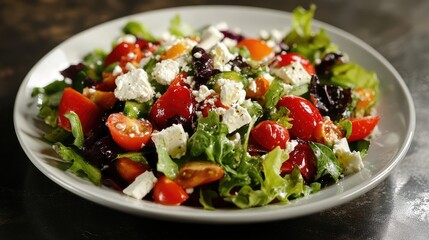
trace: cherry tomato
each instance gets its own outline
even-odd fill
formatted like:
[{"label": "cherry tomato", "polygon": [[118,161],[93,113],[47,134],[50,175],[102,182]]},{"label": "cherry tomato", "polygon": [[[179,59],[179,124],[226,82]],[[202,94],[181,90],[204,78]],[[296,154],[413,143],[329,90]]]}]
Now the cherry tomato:
[{"label": "cherry tomato", "polygon": [[270,85],[269,81],[266,78],[262,77],[258,77],[254,80],[255,82],[255,89],[248,87],[246,91],[246,95],[248,98],[257,99],[261,99],[269,89]]},{"label": "cherry tomato", "polygon": [[174,180],[175,182],[184,188],[192,188],[212,182],[216,181],[220,179],[224,176],[224,171],[222,167],[215,163],[207,161],[191,161],[182,165],[177,176]]},{"label": "cherry tomato", "polygon": [[107,121],[107,125],[113,139],[119,146],[127,150],[132,151],[137,151],[141,149],[147,143],[151,136],[152,132],[152,124],[148,121],[144,119],[133,119],[128,117],[122,113],[113,113],[109,115]]},{"label": "cherry tomato", "polygon": [[72,111],[78,114],[83,130],[85,136],[89,131],[95,127],[97,123],[101,120],[102,112],[100,108],[96,104],[86,97],[81,93],[69,87],[64,89],[64,91],[58,107],[58,117],[57,124],[61,127],[71,132],[71,128],[70,121],[64,115]]},{"label": "cherry tomato", "polygon": [[287,141],[289,141],[290,137],[287,128],[281,125],[274,121],[269,120],[265,120],[256,125],[251,131],[251,136],[255,142],[267,149],[269,151],[273,150],[277,146],[285,150]]},{"label": "cherry tomato", "polygon": [[181,86],[190,88],[190,86],[187,82],[186,84],[186,80],[188,76],[185,72],[180,72],[173,81],[170,85],[171,86]]},{"label": "cherry tomato", "polygon": [[324,119],[316,107],[308,100],[302,97],[296,96],[284,96],[277,104],[277,108],[283,106],[290,110],[290,114],[289,117],[292,118],[291,123],[293,126],[289,130],[290,135],[301,139],[305,141],[311,141],[315,140],[314,131],[315,128],[318,123]]},{"label": "cherry tomato", "polygon": [[361,110],[359,109],[364,109],[371,105],[372,105],[375,100],[375,91],[369,88],[357,88],[352,91],[358,95],[358,101],[356,105],[356,109]]},{"label": "cherry tomato", "polygon": [[193,115],[195,114],[195,106],[193,96],[191,91],[189,88],[182,86],[175,86],[171,85],[167,90],[154,104],[151,109],[150,114],[151,121],[155,124],[154,125],[162,129],[168,127],[168,121],[174,117],[178,117],[182,119],[187,122],[192,122]]},{"label": "cherry tomato", "polygon": [[293,62],[299,61],[301,64],[307,72],[311,75],[316,74],[316,72],[315,68],[311,62],[304,56],[301,55],[297,53],[290,52],[286,53],[287,52],[281,52],[280,54],[276,56],[276,60],[273,62],[272,66],[276,68],[280,68],[281,67],[290,65]]},{"label": "cherry tomato", "polygon": [[281,169],[281,174],[286,174],[292,172],[295,165],[299,167],[301,173],[304,179],[307,183],[312,182],[316,173],[317,169],[317,160],[312,150],[308,144],[304,142],[300,142],[289,155],[289,159],[282,164]]},{"label": "cherry tomato", "polygon": [[351,142],[363,139],[369,136],[372,132],[378,123],[380,119],[380,116],[366,116],[368,117],[356,118],[350,118],[349,120],[351,121],[352,125],[352,130],[350,135],[348,139],[347,137],[348,142]]},{"label": "cherry tomato", "polygon": [[113,49],[106,58],[105,61],[104,66],[108,66],[113,63],[118,62],[119,62],[122,67],[124,67],[127,62],[133,62],[137,64],[138,64],[142,57],[142,55],[140,47],[138,44],[133,44],[125,42],[121,42],[116,46]]},{"label": "cherry tomato", "polygon": [[314,130],[314,133],[316,141],[323,144],[328,145],[329,145],[340,139],[344,136],[344,134],[341,128],[333,123],[331,120],[323,120],[325,121],[320,121],[316,126]]},{"label": "cherry tomato", "polygon": [[246,47],[248,50],[250,54],[252,59],[259,61],[263,59],[273,53],[273,49],[267,45],[268,44],[264,41],[259,39],[248,38],[240,41],[237,45],[237,47]]},{"label": "cherry tomato", "polygon": [[150,169],[148,165],[141,162],[137,162],[125,157],[124,158],[120,158],[116,159],[114,164],[117,171],[124,181],[128,183],[129,184],[133,182],[137,176]]},{"label": "cherry tomato", "polygon": [[153,189],[153,198],[156,203],[158,203],[166,205],[179,205],[186,201],[189,197],[189,196],[186,192],[182,187],[172,180],[165,176],[161,176],[156,183]]}]

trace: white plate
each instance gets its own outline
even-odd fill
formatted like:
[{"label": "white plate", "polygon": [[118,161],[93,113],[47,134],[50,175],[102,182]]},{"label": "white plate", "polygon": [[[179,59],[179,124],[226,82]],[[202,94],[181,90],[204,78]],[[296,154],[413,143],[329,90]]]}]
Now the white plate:
[{"label": "white plate", "polygon": [[128,20],[135,20],[145,23],[157,36],[167,30],[170,19],[179,13],[184,21],[196,27],[223,22],[227,22],[231,27],[240,29],[248,36],[257,36],[261,29],[290,29],[292,15],[286,12],[258,8],[237,6],[195,6],[174,8],[152,11],[129,16],[105,23],[82,32],[62,43],[51,51],[36,64],[23,81],[16,98],[14,113],[15,130],[22,147],[35,166],[48,177],[64,188],[82,197],[102,205],[133,214],[162,219],[210,223],[239,223],[260,222],[297,217],[321,211],[347,202],[369,191],[386,178],[406,153],[410,145],[415,127],[415,111],[410,94],[403,80],[394,68],[383,57],[367,44],[346,32],[314,19],[313,24],[314,28],[324,27],[334,43],[347,53],[352,61],[360,64],[367,69],[375,71],[380,79],[381,94],[378,111],[382,117],[379,126],[381,134],[372,144],[368,154],[364,161],[365,167],[361,172],[347,177],[336,184],[308,197],[294,201],[287,205],[275,205],[257,208],[237,210],[220,210],[210,211],[184,206],[165,206],[146,201],[133,199],[110,189],[94,186],[90,182],[58,168],[52,159],[56,157],[50,146],[42,140],[42,127],[35,121],[37,112],[30,95],[33,88],[43,86],[56,79],[61,79],[59,72],[72,64],[78,63],[84,55],[96,48],[109,50],[112,42],[120,33],[122,27]]}]

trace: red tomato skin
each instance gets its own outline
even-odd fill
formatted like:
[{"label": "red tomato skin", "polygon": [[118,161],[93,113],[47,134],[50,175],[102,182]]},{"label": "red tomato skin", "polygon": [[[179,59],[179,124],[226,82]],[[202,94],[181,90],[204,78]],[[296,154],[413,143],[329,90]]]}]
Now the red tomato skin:
[{"label": "red tomato skin", "polygon": [[292,172],[295,165],[298,166],[305,181],[308,183],[312,182],[317,171],[317,162],[316,157],[310,147],[307,143],[301,142],[295,147],[293,151],[289,153],[289,159],[282,164],[281,169],[281,174],[286,174]]},{"label": "red tomato skin", "polygon": [[140,162],[137,162],[132,160],[128,158],[119,158],[115,160],[115,167],[118,173],[122,178],[123,180],[129,184],[131,184],[135,179],[137,177],[141,174],[148,170],[151,170],[149,166]]},{"label": "red tomato skin", "polygon": [[70,87],[65,88],[58,108],[58,114],[57,125],[63,128],[68,131],[71,131],[71,126],[70,121],[63,115],[73,111],[78,115],[83,129],[84,135],[88,134],[91,129],[93,129],[100,120],[102,115],[102,111],[96,104],[79,92]]},{"label": "red tomato skin", "polygon": [[277,104],[277,108],[283,106],[289,109],[290,113],[289,117],[292,118],[291,123],[293,126],[289,130],[289,132],[292,137],[296,137],[305,141],[315,141],[314,130],[317,124],[321,121],[323,121],[323,117],[315,106],[308,100],[304,98],[297,96],[284,96]]},{"label": "red tomato skin", "polygon": [[[124,149],[131,151],[137,151],[141,149],[150,139],[152,132],[153,128],[150,122],[146,120],[142,119],[131,119],[120,112],[110,114],[107,120],[107,125],[113,139],[118,145]],[[141,134],[135,134],[135,130],[133,130],[133,126],[135,126],[140,130]],[[121,124],[125,129],[119,129],[116,124]]]},{"label": "red tomato skin", "polygon": [[281,125],[274,121],[269,120],[265,120],[257,124],[251,131],[251,136],[255,142],[267,149],[269,151],[273,150],[277,146],[285,150],[287,141],[289,141],[290,137],[287,128]]},{"label": "red tomato skin", "polygon": [[273,66],[278,68],[289,65],[293,62],[299,61],[301,64],[307,72],[311,75],[317,74],[315,68],[311,62],[304,56],[300,54],[292,52],[286,53],[287,52],[283,52],[276,56],[276,60],[274,61]]},{"label": "red tomato skin", "polygon": [[349,137],[347,138],[348,142],[351,142],[364,139],[370,135],[380,120],[380,116],[366,116],[368,117],[356,118],[350,118],[349,120],[351,121],[352,125],[352,131]]},{"label": "red tomato skin", "polygon": [[165,176],[161,176],[156,183],[153,189],[153,196],[154,202],[165,205],[179,205],[186,201],[189,197],[189,196],[186,192],[182,187],[172,180]]},{"label": "red tomato skin", "polygon": [[[108,66],[113,63],[118,62],[122,63],[120,64],[124,66],[125,66],[126,62],[139,61],[141,60],[142,54],[139,45],[125,42],[121,42],[113,48],[111,52],[106,57],[104,65]],[[128,56],[129,53],[133,53],[131,57]]]},{"label": "red tomato skin", "polygon": [[187,121],[191,122],[194,114],[195,114],[195,105],[193,96],[192,91],[188,88],[184,86],[176,85],[171,85],[167,90],[154,104],[151,109],[150,114],[150,118],[152,123],[158,128],[162,129],[168,127],[168,120],[176,116],[179,116],[183,118]]}]

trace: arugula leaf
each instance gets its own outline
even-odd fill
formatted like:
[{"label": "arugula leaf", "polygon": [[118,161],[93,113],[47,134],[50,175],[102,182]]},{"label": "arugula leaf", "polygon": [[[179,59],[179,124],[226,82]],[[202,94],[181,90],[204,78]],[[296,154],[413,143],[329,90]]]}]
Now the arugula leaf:
[{"label": "arugula leaf", "polygon": [[169,29],[170,33],[178,37],[184,37],[196,35],[197,33],[192,26],[188,24],[183,22],[180,16],[181,15],[175,15],[171,20]]},{"label": "arugula leaf", "polygon": [[339,179],[343,171],[338,160],[332,150],[328,147],[322,144],[314,142],[308,142],[308,143],[315,155],[317,159],[317,173],[315,177],[316,181],[317,180],[327,175],[331,177],[337,182]]},{"label": "arugula leaf", "polygon": [[153,42],[154,42],[158,41],[156,37],[154,37],[147,27],[142,23],[141,23],[134,21],[130,21],[123,27],[122,31],[127,34],[131,34],[141,38],[148,41]]},{"label": "arugula leaf", "polygon": [[63,115],[70,121],[71,126],[71,130],[73,135],[75,139],[73,143],[74,145],[80,149],[83,147],[84,143],[84,138],[83,129],[78,115],[73,111]]},{"label": "arugula leaf", "polygon": [[304,8],[300,7],[295,8],[292,13],[293,17],[292,26],[292,30],[285,36],[284,42],[290,47],[292,52],[297,52],[307,57],[310,61],[314,63],[318,59],[319,59],[329,52],[334,52],[338,50],[337,46],[331,43],[331,41],[329,37],[323,28],[320,28],[317,33],[313,33],[311,24],[316,8],[315,4],[311,4],[309,10],[305,10]]},{"label": "arugula leaf", "polygon": [[60,155],[63,160],[70,162],[72,162],[72,164],[69,169],[72,172],[78,175],[81,172],[85,173],[89,180],[95,184],[96,185],[100,185],[101,183],[101,171],[97,168],[88,163],[83,157],[76,152],[73,148],[64,146],[62,143],[58,142],[53,145],[53,149]]}]

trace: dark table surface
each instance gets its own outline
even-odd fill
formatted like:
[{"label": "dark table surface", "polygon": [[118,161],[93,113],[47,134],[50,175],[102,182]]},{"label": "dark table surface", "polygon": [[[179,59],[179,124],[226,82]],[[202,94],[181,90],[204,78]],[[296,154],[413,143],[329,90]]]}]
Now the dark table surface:
[{"label": "dark table surface", "polygon": [[[43,175],[30,161],[23,151],[15,135],[12,113],[16,94],[23,79],[32,66],[51,49],[74,34],[103,22],[130,14],[168,7],[207,4],[227,4],[227,2],[194,0],[178,1],[121,1],[117,0],[97,1],[72,1],[50,0],[30,1],[0,0],[0,120],[1,125],[0,144],[0,239],[171,239],[180,238],[217,239],[233,237],[257,239],[278,239],[283,238],[320,239],[429,239],[429,146],[427,121],[429,114],[429,1],[421,0],[352,1],[336,0],[316,0],[317,9],[315,18],[345,30],[362,39],[377,50],[397,69],[409,88],[415,103],[417,124],[413,141],[407,155],[381,184],[357,199],[338,207],[310,215],[288,220],[241,225],[205,225],[163,221],[134,216],[104,207],[79,197],[62,188]],[[234,5],[248,5],[290,11],[298,5],[308,6],[312,1],[235,0]]]}]

